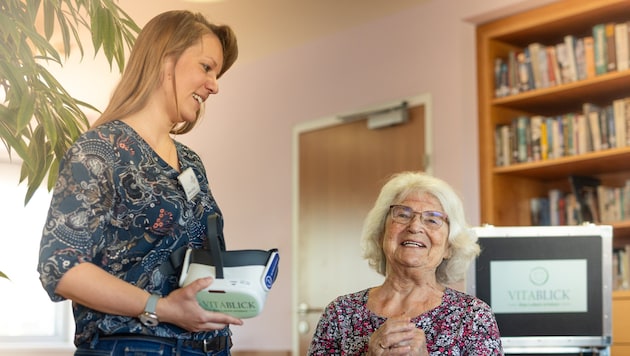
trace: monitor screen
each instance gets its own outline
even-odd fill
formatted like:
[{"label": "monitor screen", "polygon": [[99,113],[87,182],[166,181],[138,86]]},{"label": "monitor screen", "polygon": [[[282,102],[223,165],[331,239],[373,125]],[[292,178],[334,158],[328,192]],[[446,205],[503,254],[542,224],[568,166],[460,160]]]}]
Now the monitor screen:
[{"label": "monitor screen", "polygon": [[612,248],[611,244],[612,230],[610,226],[591,226],[573,227],[492,227],[476,229],[482,251],[471,268],[467,280],[467,291],[485,301],[493,308],[505,346],[541,345],[558,346],[565,344],[569,346],[586,344],[596,346],[609,344],[611,336],[611,300]]}]

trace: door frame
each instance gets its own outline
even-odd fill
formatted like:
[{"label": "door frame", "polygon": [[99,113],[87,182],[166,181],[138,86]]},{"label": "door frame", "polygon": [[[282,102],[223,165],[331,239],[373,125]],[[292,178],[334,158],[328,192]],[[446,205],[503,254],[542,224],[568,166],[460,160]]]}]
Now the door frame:
[{"label": "door frame", "polygon": [[424,162],[426,172],[432,173],[433,142],[432,137],[432,100],[430,92],[412,97],[401,99],[365,108],[350,111],[297,124],[294,128],[292,134],[292,264],[291,268],[292,288],[291,318],[292,322],[292,355],[299,355],[298,310],[298,284],[296,271],[298,267],[299,256],[298,245],[299,197],[299,138],[302,133],[343,124],[347,123],[341,118],[356,115],[362,113],[382,110],[392,107],[399,106],[401,102],[406,102],[408,107],[412,107],[421,105],[424,106],[425,157]]}]

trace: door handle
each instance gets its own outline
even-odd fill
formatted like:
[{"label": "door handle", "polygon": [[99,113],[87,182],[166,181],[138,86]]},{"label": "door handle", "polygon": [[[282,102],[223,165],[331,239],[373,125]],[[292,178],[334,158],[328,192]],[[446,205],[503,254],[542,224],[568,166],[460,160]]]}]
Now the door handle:
[{"label": "door handle", "polygon": [[312,308],[306,303],[304,302],[299,304],[297,309],[298,315],[303,316],[304,316],[310,313],[319,313],[323,312],[324,308]]}]

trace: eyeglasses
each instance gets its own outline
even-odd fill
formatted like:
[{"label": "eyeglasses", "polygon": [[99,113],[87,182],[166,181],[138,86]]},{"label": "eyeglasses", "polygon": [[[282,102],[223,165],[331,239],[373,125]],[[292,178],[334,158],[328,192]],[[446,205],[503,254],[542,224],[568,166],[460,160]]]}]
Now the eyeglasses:
[{"label": "eyeglasses", "polygon": [[392,220],[401,224],[410,225],[416,215],[418,215],[423,225],[430,230],[437,230],[445,223],[449,223],[448,217],[444,213],[437,211],[427,211],[417,212],[408,206],[400,205],[390,205],[390,211]]}]

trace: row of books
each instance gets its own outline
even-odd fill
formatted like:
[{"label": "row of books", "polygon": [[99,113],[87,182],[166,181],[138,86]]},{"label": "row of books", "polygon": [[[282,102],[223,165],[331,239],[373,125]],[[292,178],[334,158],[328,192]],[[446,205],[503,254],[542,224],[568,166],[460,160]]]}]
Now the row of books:
[{"label": "row of books", "polygon": [[495,58],[495,96],[499,98],[535,89],[545,88],[586,79],[614,71],[623,71],[630,68],[630,21],[617,23],[613,22],[598,24],[592,27],[592,33],[586,36],[565,35],[561,43],[547,45],[537,42],[531,43],[524,48],[509,51],[507,58],[499,57]]},{"label": "row of books", "polygon": [[520,116],[515,118],[508,124],[500,124],[495,127],[495,166],[506,166],[518,163],[532,162],[581,154],[600,150],[630,146],[630,97],[615,99],[611,104],[600,106],[590,103],[583,103],[582,112],[572,113],[549,117],[539,115],[531,116]]},{"label": "row of books", "polygon": [[613,271],[612,275],[613,277],[613,290],[630,290],[630,245],[626,245],[622,248],[615,248],[612,255]]},{"label": "row of books", "polygon": [[537,226],[570,225],[577,225],[587,223],[604,224],[630,220],[630,179],[626,180],[621,186],[610,186],[602,184],[599,178],[573,175],[568,177],[571,189],[568,193],[558,189],[550,189],[547,196],[530,199],[531,224]]}]

